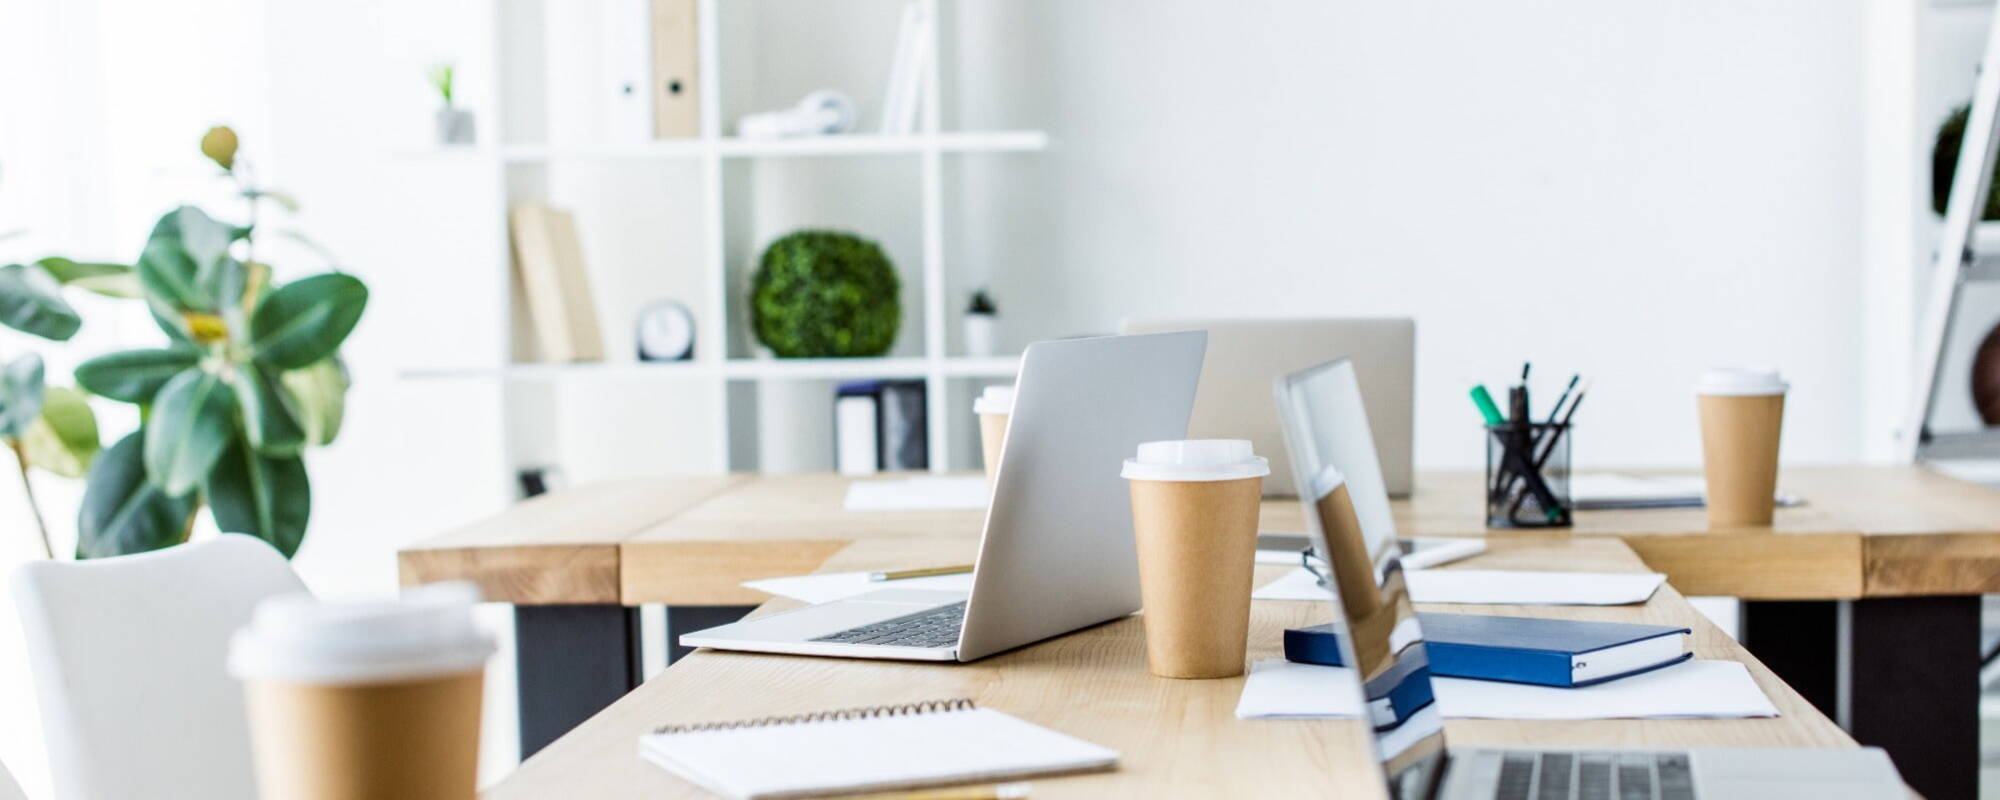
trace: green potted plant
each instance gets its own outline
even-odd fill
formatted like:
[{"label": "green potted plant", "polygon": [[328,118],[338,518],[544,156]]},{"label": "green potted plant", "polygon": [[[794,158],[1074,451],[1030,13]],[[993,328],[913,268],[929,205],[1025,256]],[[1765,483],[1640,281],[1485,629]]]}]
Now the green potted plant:
[{"label": "green potted plant", "polygon": [[447,61],[433,65],[427,76],[432,87],[439,95],[443,104],[436,113],[436,127],[438,143],[445,146],[474,144],[475,138],[475,121],[471,112],[455,105],[455,66]]},{"label": "green potted plant", "polygon": [[892,347],[901,321],[900,282],[889,259],[877,244],[850,233],[822,230],[800,230],[773,241],[764,252],[752,280],[750,303],[751,323],[758,340],[780,358],[863,357],[883,355]]},{"label": "green potted plant", "polygon": [[87,484],[78,517],[77,558],[101,557],[156,549],[186,541],[201,508],[207,507],[219,529],[262,538],[290,557],[303,540],[310,509],[310,484],[301,454],[307,448],[332,442],[340,427],[348,381],[338,350],[366,308],[367,288],[355,277],[334,270],[279,284],[270,265],[257,259],[260,205],[294,206],[289,197],[251,183],[238,157],[235,132],[217,127],[203,137],[200,149],[235,183],[249,210],[242,225],[221,222],[188,205],[160,218],[135,265],[88,264],[57,258],[0,267],[0,323],[56,342],[70,338],[83,321],[61,295],[63,285],[142,299],[166,340],[158,347],[120,351],[87,360],[74,373],[79,387],[94,395],[140,406],[140,427],[99,453],[95,418],[80,393],[44,386],[40,359],[31,352],[0,368],[0,430],[22,466],[24,482],[31,464],[59,474],[83,474]]}]

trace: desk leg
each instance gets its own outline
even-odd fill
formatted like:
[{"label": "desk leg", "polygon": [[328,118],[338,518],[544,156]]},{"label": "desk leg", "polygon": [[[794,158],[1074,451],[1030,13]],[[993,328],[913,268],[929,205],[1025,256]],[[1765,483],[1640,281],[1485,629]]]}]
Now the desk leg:
[{"label": "desk leg", "polygon": [[1971,798],[1977,795],[1979,726],[1980,600],[1977,596],[1884,598],[1842,602],[1745,602],[1744,644],[1779,675],[1850,732],[1861,743],[1885,748],[1910,786],[1931,798]]},{"label": "desk leg", "polygon": [[641,681],[639,609],[615,605],[516,605],[515,610],[517,685],[521,758],[528,757],[624,695]]},{"label": "desk leg", "polygon": [[679,635],[735,622],[741,619],[758,606],[666,606],[667,664],[670,666],[695,649],[678,644]]}]

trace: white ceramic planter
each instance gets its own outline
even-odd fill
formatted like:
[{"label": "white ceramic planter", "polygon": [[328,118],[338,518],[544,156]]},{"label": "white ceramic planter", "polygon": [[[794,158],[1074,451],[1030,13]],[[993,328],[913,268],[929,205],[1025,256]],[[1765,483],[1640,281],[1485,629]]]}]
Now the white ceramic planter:
[{"label": "white ceramic planter", "polygon": [[436,113],[436,132],[439,145],[469,145],[475,142],[475,122],[472,112],[454,107],[440,108]]},{"label": "white ceramic planter", "polygon": [[967,356],[981,357],[995,355],[995,346],[997,323],[997,315],[968,313],[963,318],[963,340]]}]

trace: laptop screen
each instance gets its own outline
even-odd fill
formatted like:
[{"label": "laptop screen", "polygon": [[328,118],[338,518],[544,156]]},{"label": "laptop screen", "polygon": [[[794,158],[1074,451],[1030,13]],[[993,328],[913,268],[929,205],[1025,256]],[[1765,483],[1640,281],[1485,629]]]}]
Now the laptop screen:
[{"label": "laptop screen", "polygon": [[[1381,486],[1354,369],[1344,358],[1285,376],[1276,381],[1277,402],[1310,541],[1321,560],[1318,569],[1333,609],[1333,622],[1345,668],[1328,668],[1328,680],[1339,680],[1361,694],[1376,752],[1393,798],[1427,797],[1442,771],[1444,748],[1442,719],[1434,701],[1424,642],[1400,562],[1401,553],[1393,528],[1371,527],[1356,510],[1380,496],[1381,512],[1387,514],[1387,500]],[[1376,475],[1372,485],[1349,476]]]}]

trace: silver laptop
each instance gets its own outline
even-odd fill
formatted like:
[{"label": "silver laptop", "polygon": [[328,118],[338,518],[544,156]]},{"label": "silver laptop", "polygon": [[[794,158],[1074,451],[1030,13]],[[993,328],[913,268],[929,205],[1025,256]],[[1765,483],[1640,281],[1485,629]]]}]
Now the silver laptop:
[{"label": "silver laptop", "polygon": [[1144,441],[1184,438],[1207,337],[1199,331],[1035,343],[1025,351],[969,593],[888,589],[682,635],[682,645],[734,650],[903,660],[968,661],[1131,614],[1141,606],[1128,490],[1118,467]]},{"label": "silver laptop", "polygon": [[1887,755],[1879,749],[1623,749],[1447,750],[1441,715],[1433,698],[1422,631],[1407,591],[1395,533],[1330,547],[1316,500],[1329,493],[1339,472],[1332,454],[1343,447],[1339,433],[1354,426],[1342,416],[1359,404],[1354,368],[1342,359],[1276,379],[1275,396],[1309,534],[1319,553],[1366,552],[1368,562],[1334,559],[1328,580],[1343,663],[1360,666],[1361,679],[1346,682],[1366,700],[1364,707],[1387,709],[1373,721],[1371,740],[1391,797],[1407,800],[1449,799],[1644,798],[1651,800],[1769,800],[1774,797],[1809,797],[1819,800],[1909,797]]},{"label": "silver laptop", "polygon": [[[1412,491],[1415,323],[1409,318],[1323,318],[1319,319],[1126,321],[1121,327],[1123,334],[1202,329],[1209,332],[1209,347],[1189,429],[1190,438],[1250,438],[1258,452],[1277,452],[1282,442],[1277,414],[1267,390],[1274,378],[1342,355],[1352,360],[1358,372],[1368,407],[1374,411],[1369,420],[1385,490],[1393,497],[1405,497]],[[1263,485],[1266,496],[1287,496],[1294,490],[1288,465],[1276,458]]]}]

